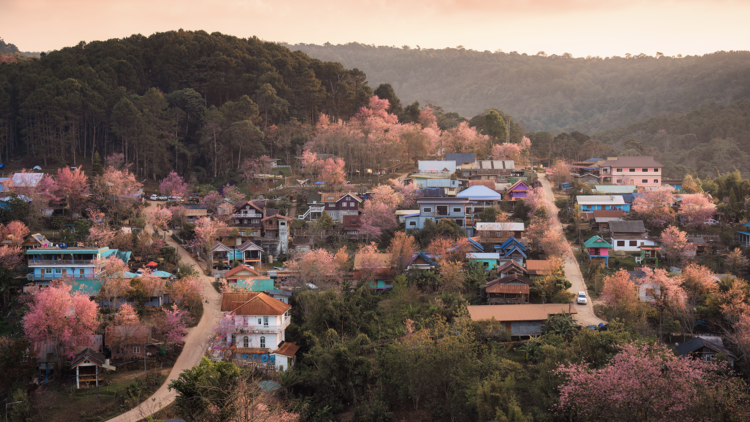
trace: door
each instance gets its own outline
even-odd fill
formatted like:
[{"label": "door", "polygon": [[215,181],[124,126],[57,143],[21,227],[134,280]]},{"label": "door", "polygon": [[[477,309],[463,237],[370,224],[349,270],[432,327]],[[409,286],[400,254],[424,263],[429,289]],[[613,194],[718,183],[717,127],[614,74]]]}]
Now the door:
[{"label": "door", "polygon": [[67,269],[62,269],[62,276],[65,277],[67,273]]}]

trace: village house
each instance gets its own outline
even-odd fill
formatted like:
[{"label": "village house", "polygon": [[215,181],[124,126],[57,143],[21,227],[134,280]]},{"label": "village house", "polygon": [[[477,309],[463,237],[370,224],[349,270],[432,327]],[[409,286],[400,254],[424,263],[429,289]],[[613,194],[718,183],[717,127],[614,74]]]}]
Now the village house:
[{"label": "village house", "polygon": [[343,217],[347,215],[359,215],[359,206],[363,203],[362,199],[353,193],[348,192],[346,193],[321,193],[321,200],[324,205],[324,210],[336,223],[343,224]]},{"label": "village house", "polygon": [[470,169],[463,169],[461,172],[463,177],[472,180],[488,180],[498,182],[509,182],[509,179],[514,175],[522,175],[524,174],[523,170],[516,170],[515,165],[513,160],[480,160],[475,162],[474,166]]},{"label": "village house", "polygon": [[314,245],[314,241],[313,237],[307,236],[295,236],[292,242],[295,253],[305,253],[311,251]]},{"label": "village house", "polygon": [[187,219],[191,222],[193,222],[198,219],[203,217],[207,217],[208,213],[207,211],[207,207],[200,205],[194,205],[188,204],[190,205],[185,205],[181,206],[185,209],[185,215]]},{"label": "village house", "polygon": [[588,221],[592,229],[604,232],[609,232],[609,223],[612,221],[619,221],[624,219],[625,212],[621,210],[596,210],[592,212],[581,213],[582,220]]},{"label": "village house", "polygon": [[282,254],[288,253],[288,246],[289,224],[294,219],[277,213],[266,217],[261,220],[263,227],[263,235],[260,239],[261,246],[266,253],[275,258]]},{"label": "village house", "polygon": [[514,262],[521,266],[523,266],[527,256],[526,246],[514,237],[510,237],[500,245],[495,244],[493,249],[501,255],[498,261],[498,265],[503,265],[509,262]]},{"label": "village house", "polygon": [[597,258],[604,258],[605,263],[605,267],[608,268],[609,249],[612,249],[612,245],[602,238],[601,236],[595,235],[590,238],[584,242],[584,246],[588,255],[590,259]]},{"label": "village house", "polygon": [[298,216],[298,219],[302,220],[313,221],[317,221],[322,215],[325,210],[325,205],[322,200],[322,193],[309,193],[306,198],[308,208],[305,213]]},{"label": "village house", "polygon": [[597,194],[608,195],[619,195],[637,192],[637,188],[635,186],[627,185],[606,185],[596,184],[593,189]]},{"label": "village house", "polygon": [[611,234],[612,247],[615,251],[640,252],[640,246],[653,246],[658,245],[657,241],[649,237],[643,221],[639,220],[622,220],[620,221],[613,221],[609,222],[609,226]]},{"label": "village house", "polygon": [[108,364],[109,360],[105,359],[105,355],[88,347],[73,357],[70,370],[75,369],[76,373],[76,388],[80,390],[82,383],[84,387],[93,386],[98,387],[100,382],[104,383],[106,381],[107,369],[114,369],[114,367]]},{"label": "village house", "polygon": [[479,242],[485,244],[495,243],[502,244],[510,238],[521,239],[524,237],[525,227],[523,222],[477,222],[476,225],[475,231],[479,238]]},{"label": "village house", "polygon": [[38,247],[26,250],[27,266],[31,272],[27,274],[27,279],[38,285],[48,285],[50,280],[63,278],[77,280],[85,279],[92,280],[98,278],[103,264],[102,260],[111,256],[116,256],[126,263],[130,260],[130,252],[123,252],[105,247],[98,248],[70,247],[63,243],[55,245],[50,243],[48,247]]},{"label": "village house", "polygon": [[493,268],[497,267],[500,257],[500,253],[467,253],[466,256],[469,262],[472,262],[477,264],[485,270],[491,271]]},{"label": "village house", "polygon": [[425,160],[419,160],[418,163],[418,169],[419,173],[432,174],[442,173],[443,174],[447,174],[449,179],[450,174],[456,173],[456,161],[452,160],[435,161]]},{"label": "village house", "polygon": [[523,337],[530,337],[542,334],[542,325],[550,315],[557,314],[577,314],[576,307],[569,304],[511,304],[509,305],[482,305],[468,306],[467,308],[472,321],[488,321],[494,319],[503,324],[506,331],[510,331],[512,336]]},{"label": "village house", "polygon": [[741,244],[744,248],[750,247],[750,221],[742,225],[740,230],[736,231],[734,237],[737,242]]},{"label": "village house", "polygon": [[475,164],[475,153],[447,153],[445,156],[446,161],[454,161],[456,164],[456,169],[457,171],[473,169]]},{"label": "village house", "polygon": [[527,278],[529,275],[526,268],[514,261],[510,261],[495,268],[493,273],[497,276],[493,278],[502,278],[513,275],[521,275]]},{"label": "village house", "polygon": [[526,260],[526,269],[529,276],[547,276],[552,274],[552,263],[548,260]]},{"label": "village house", "polygon": [[519,199],[525,199],[527,196],[529,190],[531,190],[530,186],[526,182],[519,180],[506,189],[505,198],[506,200],[515,201]]},{"label": "village house", "polygon": [[[291,306],[261,292],[239,292],[235,293],[223,293],[222,297],[221,312],[225,315],[231,315],[232,323],[227,327],[226,340],[227,346],[234,346],[232,354],[236,360],[252,361],[259,356],[267,356],[260,361],[268,365],[273,365],[277,370],[282,371],[288,369],[293,363],[293,358],[298,348],[294,343],[285,343],[285,331],[291,321],[289,313]],[[257,355],[254,359],[253,354]]]},{"label": "village house", "polygon": [[353,272],[354,278],[369,281],[371,288],[381,290],[391,289],[393,287],[391,283],[395,275],[392,266],[392,254],[388,253],[380,253],[376,254],[370,259],[365,255],[358,253],[354,255]]},{"label": "village house", "polygon": [[343,217],[343,225],[342,223],[343,230],[347,237],[351,239],[358,239],[360,235],[360,231],[362,227],[362,215],[347,215]]},{"label": "village house", "polygon": [[419,189],[442,189],[446,197],[447,196],[456,196],[460,187],[460,180],[453,180],[448,177],[430,174],[414,174],[407,179],[411,180]]},{"label": "village house", "polygon": [[654,189],[662,186],[662,173],[663,165],[654,160],[653,156],[629,156],[625,157],[612,157],[595,165],[600,168],[600,179],[601,183],[642,187],[649,189]]},{"label": "village house", "polygon": [[420,252],[413,254],[412,258],[406,267],[406,271],[417,270],[435,270],[438,266],[432,255],[421,251]]},{"label": "village house", "polygon": [[229,285],[234,285],[247,291],[262,292],[274,289],[274,282],[270,277],[261,275],[260,273],[253,268],[241,264],[224,273],[223,278],[226,279]]},{"label": "village house", "polygon": [[453,220],[470,238],[473,234],[473,229],[471,216],[467,216],[466,212],[466,208],[469,202],[466,198],[458,198],[424,197],[417,199],[419,214],[413,214],[405,217],[406,231],[423,229],[426,220],[430,220],[437,224],[441,219],[448,219]]},{"label": "village house", "polygon": [[230,238],[221,242],[217,242],[211,249],[209,253],[209,259],[212,263],[212,268],[221,271],[226,269],[231,266],[232,261],[238,261],[244,265],[254,267],[262,263],[263,249],[259,246],[249,240],[242,242],[242,238]]},{"label": "village house", "polygon": [[123,360],[136,358],[153,355],[158,352],[158,347],[159,343],[152,339],[152,327],[144,325],[122,325],[120,326],[108,325],[105,331],[105,345],[110,351],[113,360]]},{"label": "village house", "polygon": [[678,345],[675,350],[679,356],[692,356],[709,362],[716,358],[717,354],[723,354],[729,361],[732,368],[738,357],[733,352],[725,348],[721,337],[715,336],[700,336]]},{"label": "village house", "polygon": [[581,174],[573,174],[573,179],[581,183],[588,184],[594,184],[599,182],[599,175],[591,172],[585,172]]},{"label": "village house", "polygon": [[471,203],[467,208],[467,214],[473,214],[475,215],[481,213],[486,208],[495,206],[502,200],[502,195],[491,189],[485,186],[479,185],[475,185],[457,194],[456,197],[468,199]]},{"label": "village house", "polygon": [[619,210],[629,212],[630,210],[630,205],[626,203],[621,195],[577,195],[576,199],[582,212],[589,212],[599,210]]},{"label": "village house", "polygon": [[511,304],[528,303],[529,299],[530,289],[534,282],[526,276],[517,272],[514,272],[503,277],[489,281],[485,286],[485,291],[488,297],[488,302],[490,305],[501,304]]}]

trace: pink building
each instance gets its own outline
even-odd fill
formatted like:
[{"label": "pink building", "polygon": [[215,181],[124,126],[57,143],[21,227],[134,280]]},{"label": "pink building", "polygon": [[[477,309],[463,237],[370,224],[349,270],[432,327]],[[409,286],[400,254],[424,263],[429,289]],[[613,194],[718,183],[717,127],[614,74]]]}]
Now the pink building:
[{"label": "pink building", "polygon": [[611,157],[597,165],[601,168],[600,177],[602,183],[609,183],[619,185],[628,185],[654,189],[661,186],[663,165],[655,160],[652,156],[631,156],[627,157]]}]

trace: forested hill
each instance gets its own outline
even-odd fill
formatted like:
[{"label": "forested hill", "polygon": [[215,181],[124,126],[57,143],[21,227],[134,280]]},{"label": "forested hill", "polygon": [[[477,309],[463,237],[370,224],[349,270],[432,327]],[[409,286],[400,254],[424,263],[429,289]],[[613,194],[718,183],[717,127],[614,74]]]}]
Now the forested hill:
[{"label": "forested hill", "polygon": [[[613,129],[598,134],[594,137],[612,146],[613,150],[623,152],[627,155],[653,154],[658,156],[659,161],[666,165],[665,173],[675,178],[690,173],[702,178],[708,175],[716,177],[719,172],[724,173],[739,169],[743,175],[750,174],[750,126],[750,102],[741,100],[727,106],[712,104],[687,113],[672,114],[654,117],[634,122],[621,128]],[[628,151],[634,145],[636,150]]]},{"label": "forested hill", "polygon": [[640,56],[625,58],[577,58],[557,56],[530,56],[513,53],[493,53],[451,48],[439,50],[377,47],[352,43],[344,45],[284,45],[319,59],[338,62],[349,68],[355,67],[365,72],[372,86],[389,82],[403,102],[432,102],[464,116],[472,116],[490,108],[500,109],[525,122],[528,130],[595,132],[628,125],[633,121],[671,112],[686,112],[713,102],[726,105],[740,99],[750,99],[750,52],[718,52],[713,54],[680,58]]},{"label": "forested hill", "polygon": [[[349,119],[373,94],[362,71],[344,69],[339,63],[322,62],[274,43],[264,42],[256,38],[244,39],[215,33],[180,31],[157,33],[148,37],[136,35],[127,38],[85,43],[14,63],[0,63],[0,144],[3,159],[30,153],[41,164],[74,164],[82,158],[91,161],[94,149],[104,156],[113,152],[124,152],[140,175],[154,178],[163,177],[173,168],[188,176],[193,173],[201,179],[222,177],[221,172],[239,166],[240,159],[265,153],[285,157],[302,142],[293,129],[314,119],[322,112],[336,118]],[[276,135],[272,144],[261,130],[287,123],[286,131]]]}]

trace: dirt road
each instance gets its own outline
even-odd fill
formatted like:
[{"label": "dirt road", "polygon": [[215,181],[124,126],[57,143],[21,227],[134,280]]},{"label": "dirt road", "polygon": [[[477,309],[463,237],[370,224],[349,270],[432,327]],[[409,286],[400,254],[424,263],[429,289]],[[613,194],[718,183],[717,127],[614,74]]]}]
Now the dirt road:
[{"label": "dirt road", "polygon": [[[588,292],[578,263],[572,254],[568,254],[565,258],[564,270],[566,278],[573,284],[569,291],[577,295],[578,291],[585,291],[588,297]],[[578,312],[574,317],[576,321],[583,325],[596,325],[607,322],[595,316],[593,309],[593,300],[589,296],[587,305],[574,304]],[[545,174],[539,173],[538,175],[548,199],[552,205],[552,215],[553,223],[562,229],[561,225],[558,219],[558,209],[555,205],[554,197],[551,186]]]},{"label": "dirt road", "polygon": [[[204,310],[203,315],[198,325],[190,329],[182,351],[164,384],[148,399],[137,407],[119,416],[109,420],[108,422],[135,422],[145,418],[171,403],[175,400],[176,394],[175,390],[169,391],[168,386],[171,381],[177,379],[182,371],[197,366],[205,352],[209,337],[213,332],[214,327],[218,325],[221,315],[220,310],[221,296],[211,284],[212,279],[203,275],[201,270],[200,276],[204,283]],[[191,264],[200,271],[201,267],[186,250],[181,247],[172,239],[167,237],[167,243],[176,248],[183,263]],[[154,203],[145,209],[146,215],[157,209]],[[145,228],[148,232],[153,233],[153,228],[149,225]]]}]

